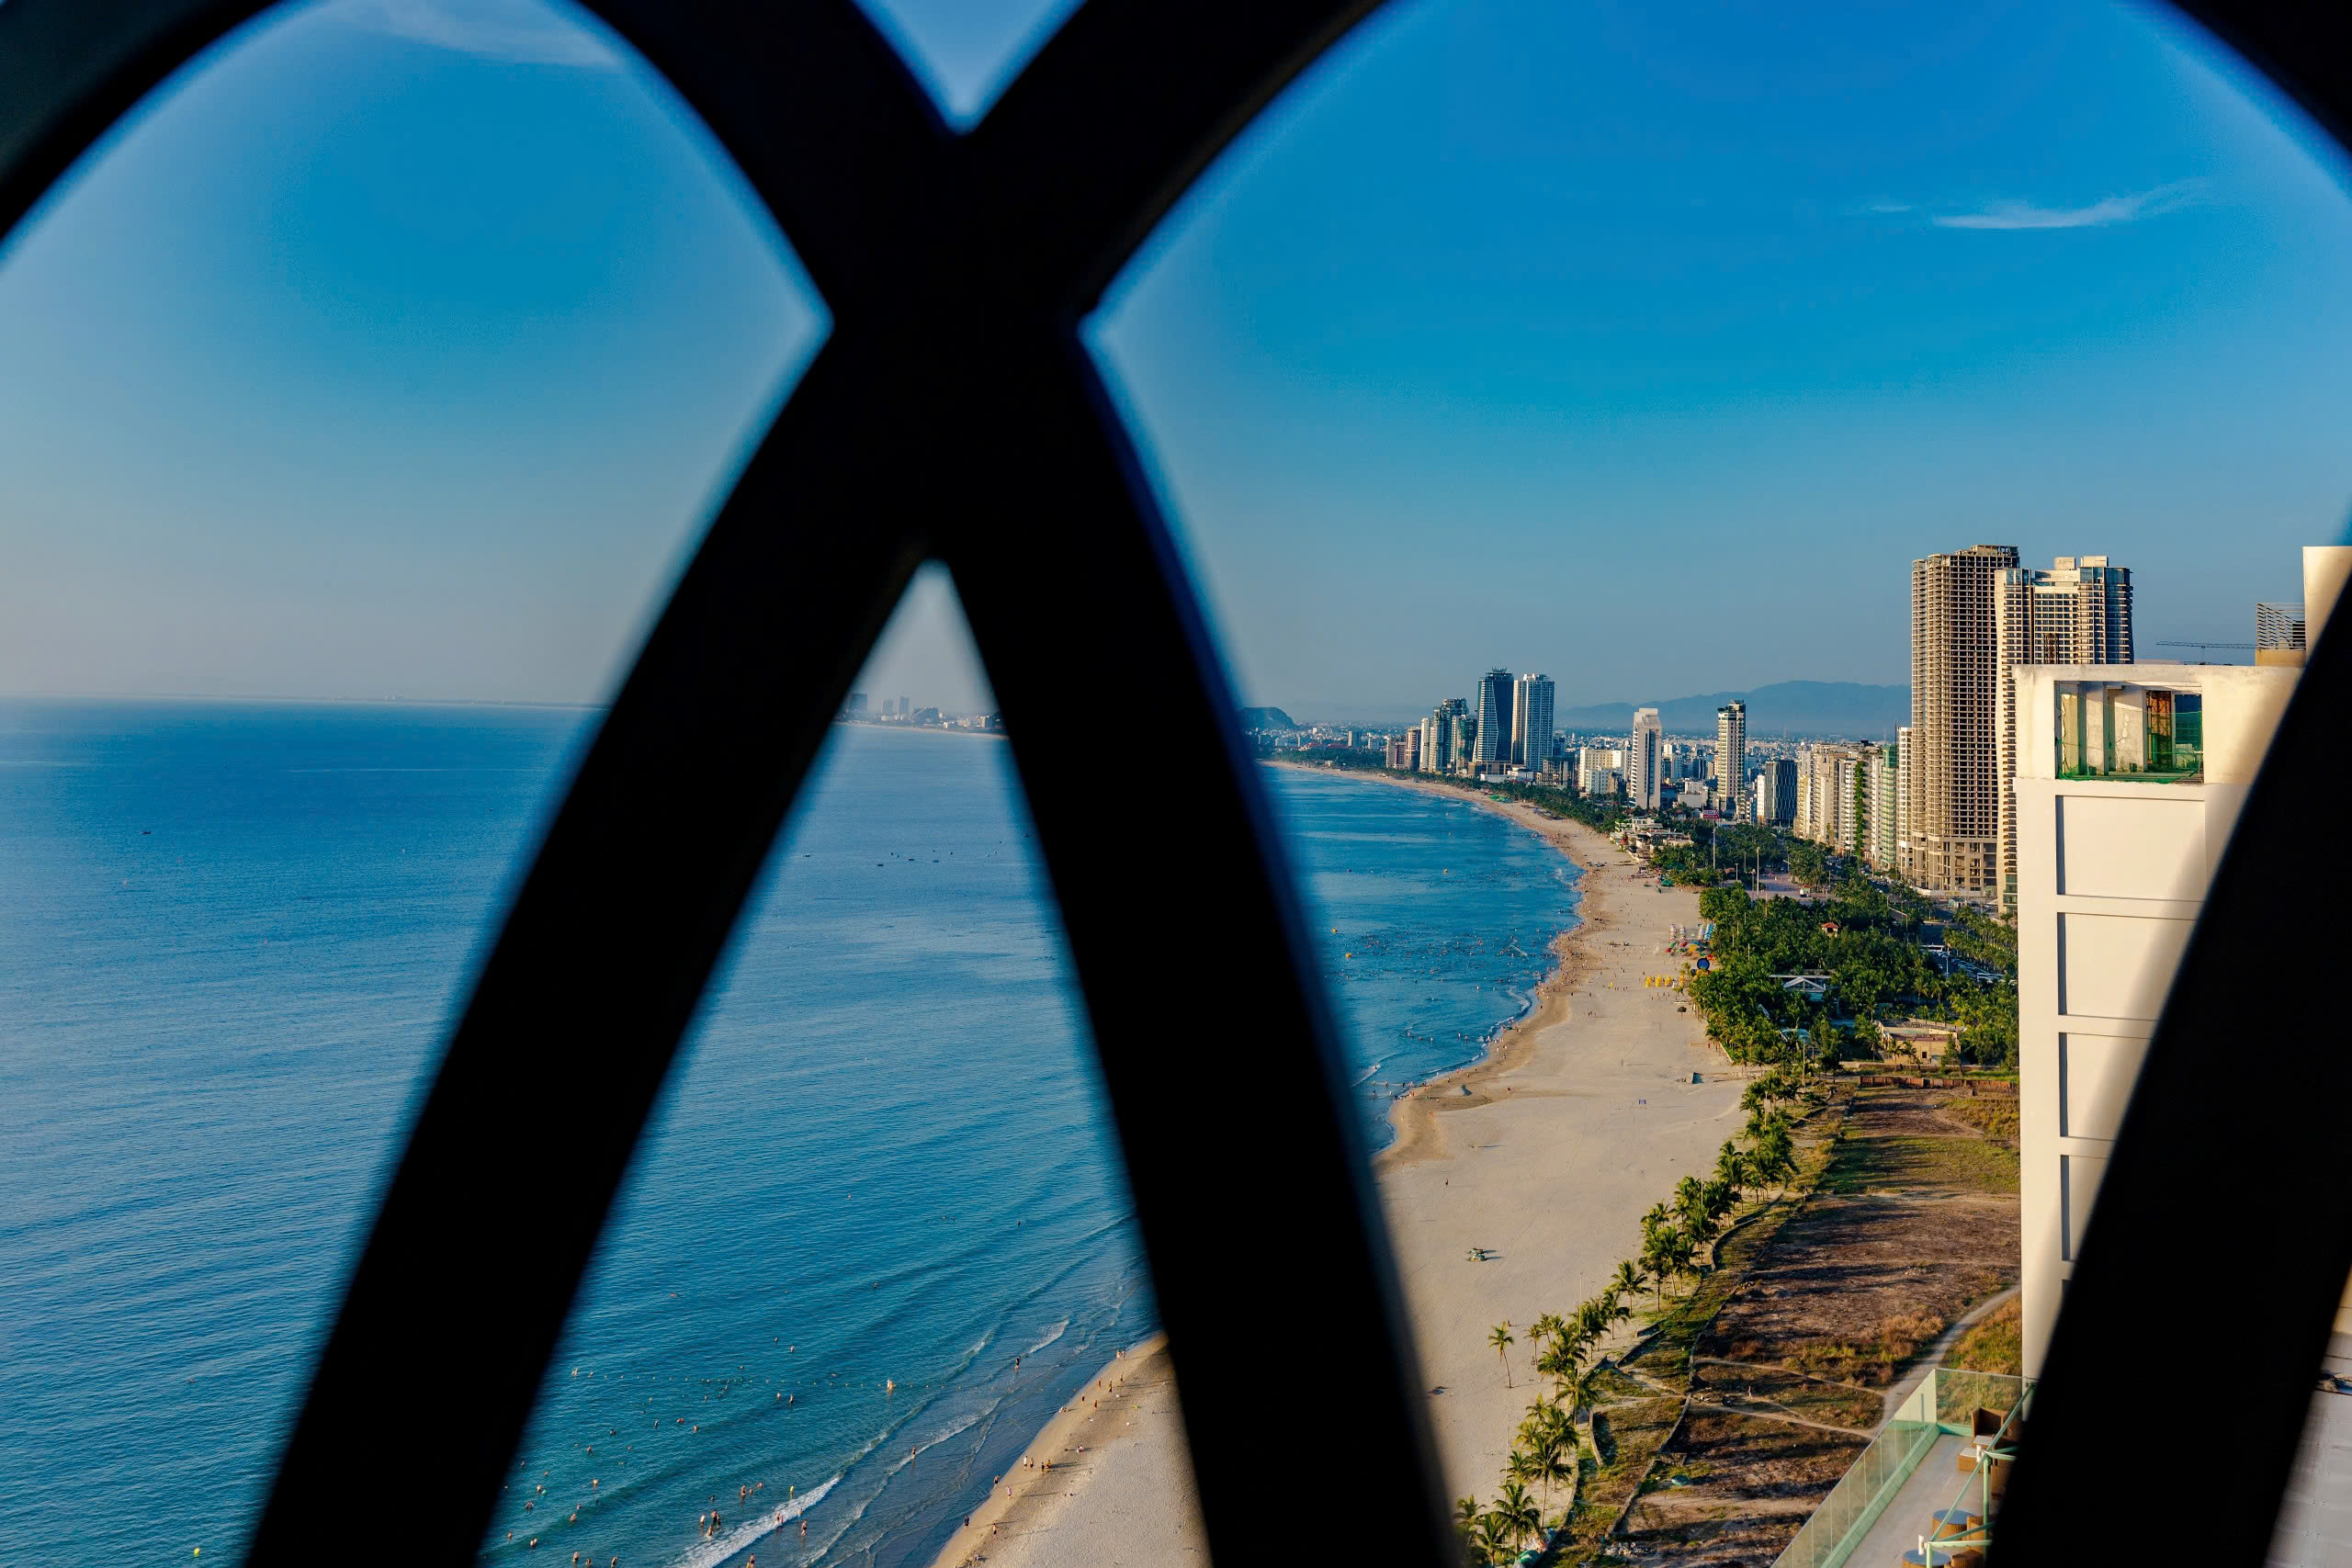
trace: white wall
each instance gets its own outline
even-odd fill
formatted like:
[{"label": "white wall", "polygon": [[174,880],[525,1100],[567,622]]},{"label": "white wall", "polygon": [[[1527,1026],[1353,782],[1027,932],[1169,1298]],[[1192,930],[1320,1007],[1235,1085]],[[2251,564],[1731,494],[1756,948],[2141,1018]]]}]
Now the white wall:
[{"label": "white wall", "polygon": [[[2299,671],[2290,668],[2141,665],[2018,668],[2019,744],[2016,789],[2018,833],[2023,1318],[2026,1375],[2038,1376],[2079,1242],[2153,1029],[2222,852]],[[2201,784],[2154,784],[2118,779],[2060,781],[2055,778],[2055,687],[2063,681],[2096,681],[2201,692],[2204,710],[2206,777]]]}]

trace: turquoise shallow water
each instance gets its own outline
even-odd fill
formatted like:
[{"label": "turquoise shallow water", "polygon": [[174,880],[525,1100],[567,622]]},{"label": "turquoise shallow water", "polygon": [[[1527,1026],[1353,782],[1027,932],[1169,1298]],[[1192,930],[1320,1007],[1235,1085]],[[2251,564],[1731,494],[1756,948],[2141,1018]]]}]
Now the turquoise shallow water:
[{"label": "turquoise shallow water", "polygon": [[[590,717],[571,711],[17,703],[0,709],[0,1562],[89,1564],[234,1555],[370,1203],[480,943]],[[485,1556],[519,1562],[552,1549],[634,1563],[922,1562],[1092,1368],[1155,1325],[1059,942],[1001,743],[977,736],[842,729],[689,1043],[574,1318]],[[1471,807],[1366,783],[1272,771],[1350,1034],[1364,1115],[1380,1136],[1395,1087],[1462,1062],[1524,1004],[1575,902],[1569,867],[1533,837]],[[408,1476],[354,1478],[354,1525],[432,1481],[431,1453]],[[516,1136],[544,1140],[560,1180],[562,1133],[516,1108]],[[461,1426],[466,1389],[415,1389]],[[1202,1041],[1202,1070],[1221,1071],[1233,1042]],[[492,1195],[527,1228],[532,1193]],[[716,1502],[724,1526],[706,1540],[695,1520]]]}]

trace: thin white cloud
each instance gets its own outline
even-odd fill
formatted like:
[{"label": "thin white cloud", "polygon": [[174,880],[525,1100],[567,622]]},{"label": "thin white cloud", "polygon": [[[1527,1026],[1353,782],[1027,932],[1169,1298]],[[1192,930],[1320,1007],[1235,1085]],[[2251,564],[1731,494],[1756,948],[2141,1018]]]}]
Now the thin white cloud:
[{"label": "thin white cloud", "polygon": [[348,0],[338,9],[347,21],[366,29],[453,51],[506,62],[614,70],[621,62],[591,26],[537,0]]},{"label": "thin white cloud", "polygon": [[2175,182],[2143,192],[2111,197],[2077,208],[2048,208],[2019,201],[1998,201],[1975,211],[1933,215],[1929,220],[1938,227],[1986,231],[2040,231],[2099,227],[2138,221],[2193,205],[2199,197],[2204,181],[2192,179]]}]

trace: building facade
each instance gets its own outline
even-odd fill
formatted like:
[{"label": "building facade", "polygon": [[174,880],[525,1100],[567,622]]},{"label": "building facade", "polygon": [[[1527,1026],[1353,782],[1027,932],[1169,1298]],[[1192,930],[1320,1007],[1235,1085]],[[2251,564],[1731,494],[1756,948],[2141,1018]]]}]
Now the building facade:
[{"label": "building facade", "polygon": [[1758,770],[1754,791],[1754,820],[1767,826],[1788,828],[1793,824],[1796,795],[1796,765],[1792,758],[1768,758]]},{"label": "building facade", "polygon": [[1736,701],[1718,708],[1714,774],[1719,784],[1718,797],[1723,801],[1724,812],[1736,820],[1749,820],[1749,808],[1746,783],[1746,710],[1744,703]]},{"label": "building facade", "polygon": [[[1911,768],[1898,767],[1895,782],[1895,852],[1893,869],[1907,879],[1914,877],[1912,839],[1913,818]],[[1898,727],[1894,748],[1899,759],[1908,759],[1912,754],[1912,731],[1908,726]]]},{"label": "building facade", "polygon": [[1473,732],[1468,760],[1474,768],[1508,765],[1511,760],[1511,735],[1515,682],[1508,670],[1493,669],[1477,679],[1470,702]]},{"label": "building facade", "polygon": [[1876,871],[1892,872],[1897,869],[1900,812],[1900,776],[1901,756],[1899,745],[1871,748],[1867,762],[1867,809],[1864,826],[1864,860]]},{"label": "building facade", "polygon": [[2296,668],[2165,664],[2136,664],[2126,682],[2101,665],[2018,666],[2014,673],[2024,735],[2016,785],[2023,1323],[2026,1376],[2038,1376],[2065,1285],[2142,1059],[2213,872],[2300,671]]},{"label": "building facade", "polygon": [[1549,759],[1555,710],[1555,682],[1543,673],[1525,673],[1517,678],[1513,692],[1511,761],[1532,770],[1541,770]]},{"label": "building facade", "polygon": [[2134,660],[2131,570],[2112,565],[2106,556],[2057,557],[2052,570],[2013,568],[1998,574],[1995,604],[1996,637],[2000,672],[2000,711],[1997,741],[1996,886],[2003,908],[2014,908],[2017,874],[2014,794],[2011,784],[2017,773],[2018,723],[2011,669],[2025,664],[2130,664]]},{"label": "building facade", "polygon": [[2000,575],[2019,564],[2013,546],[1978,545],[1965,550],[1926,557],[1912,563],[1911,743],[1913,876],[1930,887],[1979,894],[1993,892],[1998,873],[2000,659],[1996,611]]},{"label": "building facade", "polygon": [[[2023,1340],[2025,1375],[2038,1375],[2109,1153],[2167,990],[2233,826],[2301,671],[2297,664],[2276,662],[2250,667],[2171,664],[2021,666],[2014,670],[2020,740],[2016,775]],[[2313,631],[2324,624],[2352,569],[2352,546],[2304,549],[2305,610]],[[2352,1336],[2352,1310],[2338,1310],[2335,1333]]]},{"label": "building facade", "polygon": [[1871,809],[1871,759],[1876,749],[1843,743],[1817,742],[1799,746],[1794,762],[1794,800],[1791,824],[1792,833],[1845,854],[1865,853]]},{"label": "building facade", "polygon": [[1653,706],[1635,709],[1625,762],[1625,780],[1628,803],[1636,809],[1658,810],[1661,799],[1663,738],[1658,710]]},{"label": "building facade", "polygon": [[1626,753],[1623,749],[1590,747],[1579,748],[1574,759],[1575,784],[1586,793],[1614,794],[1615,784],[1605,789],[1596,789],[1593,779],[1603,773],[1619,781],[1623,780]]}]

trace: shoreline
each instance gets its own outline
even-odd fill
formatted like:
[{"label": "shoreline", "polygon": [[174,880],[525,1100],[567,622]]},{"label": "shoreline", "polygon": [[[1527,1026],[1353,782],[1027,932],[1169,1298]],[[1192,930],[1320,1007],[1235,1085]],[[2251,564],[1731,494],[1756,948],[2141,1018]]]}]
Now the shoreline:
[{"label": "shoreline", "polygon": [[[1392,1101],[1388,1115],[1394,1140],[1374,1156],[1374,1175],[1436,1156],[1439,1114],[1495,1103],[1488,1086],[1528,1062],[1537,1032],[1567,1018],[1573,975],[1589,937],[1604,919],[1589,907],[1586,885],[1617,847],[1603,835],[1579,822],[1544,817],[1529,807],[1496,800],[1483,793],[1387,774],[1350,771],[1346,776],[1468,804],[1510,820],[1542,837],[1578,872],[1574,922],[1555,935],[1547,946],[1555,963],[1537,987],[1529,1010],[1497,1032],[1474,1059],[1413,1085]],[[1272,764],[1318,775],[1340,772],[1279,762]],[[1439,1090],[1463,1088],[1469,1092],[1440,1100]]]},{"label": "shoreline", "polygon": [[[1485,1325],[1499,1317],[1518,1326],[1589,1293],[1637,1241],[1639,1213],[1670,1190],[1673,1175],[1702,1170],[1722,1141],[1721,1121],[1736,1115],[1736,1088],[1695,1014],[1671,1011],[1681,993],[1635,984],[1668,923],[1696,919],[1696,892],[1645,885],[1611,840],[1585,825],[1432,782],[1276,763],[1468,802],[1533,830],[1578,870],[1576,917],[1549,944],[1555,960],[1526,1012],[1499,1030],[1474,1059],[1414,1085],[1389,1105],[1394,1141],[1372,1159],[1415,1330],[1450,1494],[1493,1492],[1523,1396],[1485,1340]],[[1206,1558],[1163,1336],[1155,1336],[1111,1360],[1088,1384],[1106,1407],[1061,1410],[933,1561],[933,1568],[1195,1563]],[[1458,1237],[1474,1235],[1499,1255],[1465,1267]],[[1557,1202],[1563,1192],[1602,1193],[1606,1215]],[[1661,1137],[1651,1101],[1684,1113]],[[1280,1397],[1304,1421],[1310,1393]],[[1647,1162],[1679,1157],[1674,1172],[1654,1175]]]},{"label": "shoreline", "polygon": [[[933,1557],[934,1568],[951,1568],[988,1561],[991,1552],[1051,1530],[1057,1515],[1099,1475],[1102,1459],[1118,1451],[1113,1439],[1132,1430],[1137,1413],[1174,1414],[1174,1388],[1164,1332],[1157,1332],[1116,1352],[1026,1446],[1012,1469],[992,1482],[989,1497],[965,1520]],[[1181,1488],[1162,1500],[1186,1515],[1197,1515],[1187,1467]]]}]

